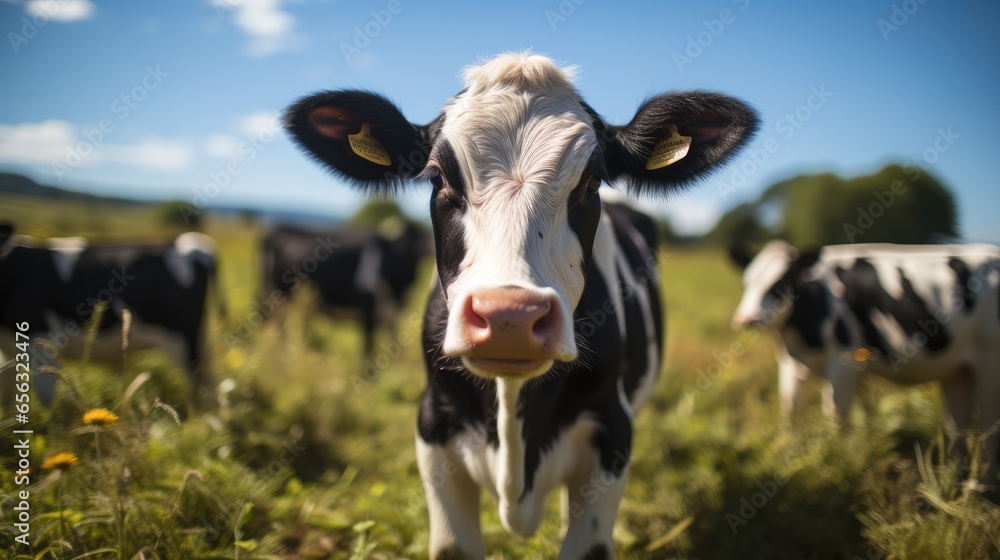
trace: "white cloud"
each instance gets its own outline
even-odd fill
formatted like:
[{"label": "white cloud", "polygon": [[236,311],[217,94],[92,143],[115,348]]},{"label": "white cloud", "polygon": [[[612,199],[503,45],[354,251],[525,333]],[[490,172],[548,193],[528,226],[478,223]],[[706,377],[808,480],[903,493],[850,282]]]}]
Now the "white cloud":
[{"label": "white cloud", "polygon": [[245,116],[240,119],[240,131],[244,134],[255,137],[259,136],[261,132],[269,129],[273,132],[280,132],[281,126],[279,113],[272,111],[259,111]]},{"label": "white cloud", "polygon": [[280,8],[284,0],[210,0],[219,15],[225,17],[228,12],[233,12],[233,21],[251,38],[244,51],[250,56],[256,57],[265,56],[287,50],[300,50],[304,45],[304,37],[294,33],[295,17]]},{"label": "white cloud", "polygon": [[183,169],[192,161],[193,151],[186,142],[155,137],[145,137],[135,144],[119,144],[107,142],[105,137],[98,136],[95,128],[89,128],[92,137],[87,138],[78,134],[76,127],[65,121],[50,120],[39,123],[26,123],[15,125],[0,124],[0,160],[26,164],[48,164],[72,169],[84,165],[93,165],[99,163],[117,163],[137,167],[165,171]]},{"label": "white cloud", "polygon": [[93,13],[95,6],[90,0],[30,0],[25,6],[26,11],[29,15],[40,18],[46,17],[54,21],[69,22],[81,20],[89,18]]},{"label": "white cloud", "polygon": [[210,156],[222,159],[235,159],[238,155],[238,148],[241,141],[239,138],[225,134],[212,134],[204,141],[204,150]]}]

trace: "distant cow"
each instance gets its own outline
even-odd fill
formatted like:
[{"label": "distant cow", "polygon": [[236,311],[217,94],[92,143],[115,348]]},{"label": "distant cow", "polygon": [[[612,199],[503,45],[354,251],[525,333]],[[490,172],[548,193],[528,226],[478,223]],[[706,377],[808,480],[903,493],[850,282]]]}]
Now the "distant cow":
[{"label": "distant cow", "polygon": [[[210,378],[204,328],[207,293],[216,276],[214,241],[206,235],[192,232],[181,234],[173,243],[157,245],[88,246],[83,237],[47,240],[12,236],[12,225],[0,225],[0,350],[9,360],[13,353],[13,325],[26,322],[29,326],[27,333],[34,339],[31,367],[34,372],[60,354],[77,357],[82,354],[84,332],[98,302],[108,302],[99,326],[99,337],[93,350],[95,358],[121,361],[121,317],[123,308],[132,314],[130,349],[163,348],[191,375],[196,395],[202,398],[210,396]],[[54,398],[54,377],[42,374],[34,377],[34,388],[45,401]],[[36,339],[48,339],[48,349]]]},{"label": "distant cow", "polygon": [[[732,250],[733,259],[744,268],[744,295],[733,317],[734,329],[760,324],[775,327],[783,342],[778,350],[780,398],[783,411],[790,415],[801,408],[803,382],[812,371],[829,381],[824,393],[824,411],[846,418],[861,371],[869,371],[904,384],[941,381],[950,414],[960,429],[969,428],[977,405],[981,429],[989,429],[1000,417],[1000,247],[989,245],[938,245],[916,246],[882,244],[834,245],[801,254],[782,241],[772,241],[755,256],[737,247]],[[988,448],[994,474],[997,466],[997,437],[992,437]]]},{"label": "distant cow", "polygon": [[285,115],[289,131],[312,158],[359,188],[385,193],[418,181],[431,181],[430,213],[435,237],[437,276],[422,329],[428,385],[421,400],[417,424],[417,456],[430,514],[430,555],[433,559],[486,557],[480,526],[480,487],[496,501],[502,526],[519,535],[533,535],[541,522],[550,491],[563,486],[564,537],[559,559],[608,559],[614,552],[612,533],[629,468],[634,414],[648,401],[660,371],[664,336],[659,296],[656,235],[649,219],[625,207],[602,203],[601,183],[613,180],[638,192],[670,194],[710,172],[737,152],[757,126],[755,111],[733,97],[705,92],[678,92],[649,98],[627,125],[610,125],[585,102],[573,84],[573,73],[539,55],[503,55],[466,71],[466,86],[430,125],[412,125],[388,99],[364,90],[325,91],[299,100]]},{"label": "distant cow", "polygon": [[273,298],[279,293],[282,300],[303,285],[312,285],[318,294],[322,311],[333,316],[343,312],[353,312],[360,317],[364,335],[364,349],[366,356],[372,352],[374,333],[377,326],[392,326],[415,279],[419,263],[430,251],[430,240],[426,234],[411,224],[390,217],[378,230],[348,230],[320,232],[281,227],[267,235],[262,243],[263,281],[263,298]]}]

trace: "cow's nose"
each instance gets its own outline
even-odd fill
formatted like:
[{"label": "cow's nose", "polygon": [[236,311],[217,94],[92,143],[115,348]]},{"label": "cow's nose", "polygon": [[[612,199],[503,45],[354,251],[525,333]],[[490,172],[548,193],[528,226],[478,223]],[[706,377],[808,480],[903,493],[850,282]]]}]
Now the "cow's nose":
[{"label": "cow's nose", "polygon": [[549,360],[555,358],[558,342],[562,333],[562,326],[557,313],[559,303],[556,296],[536,293],[525,288],[506,286],[473,291],[467,300],[463,315],[466,338],[470,347],[470,357],[492,360]]},{"label": "cow's nose", "polygon": [[761,326],[762,322],[756,317],[748,315],[737,314],[732,318],[731,327],[734,330],[739,330]]}]

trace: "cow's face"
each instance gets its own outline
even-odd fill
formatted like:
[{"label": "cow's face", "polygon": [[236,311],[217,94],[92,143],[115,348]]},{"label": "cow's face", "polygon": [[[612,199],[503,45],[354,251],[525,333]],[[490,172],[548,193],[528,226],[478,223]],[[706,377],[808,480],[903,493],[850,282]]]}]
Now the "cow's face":
[{"label": "cow's face", "polygon": [[739,247],[731,248],[731,256],[736,263],[744,268],[743,279],[744,293],[732,319],[732,328],[739,329],[755,326],[780,327],[787,322],[794,308],[796,295],[796,287],[804,280],[804,276],[818,258],[818,252],[810,251],[801,253],[784,241],[777,240],[769,242],[755,257]]},{"label": "cow's face", "polygon": [[367,92],[341,91],[320,93],[301,100],[286,113],[287,127],[299,144],[329,169],[361,187],[388,192],[414,179],[428,179],[434,186],[430,203],[440,284],[449,308],[442,352],[462,360],[473,373],[489,377],[500,375],[527,377],[546,373],[555,361],[571,362],[578,356],[572,317],[584,289],[602,209],[598,189],[602,182],[617,179],[634,190],[668,190],[691,182],[733,154],[757,127],[752,109],[732,98],[703,92],[668,94],[648,100],[626,127],[609,126],[582,99],[572,84],[572,74],[540,56],[505,55],[466,71],[466,86],[429,126],[415,126],[406,121],[396,107],[383,98]]}]

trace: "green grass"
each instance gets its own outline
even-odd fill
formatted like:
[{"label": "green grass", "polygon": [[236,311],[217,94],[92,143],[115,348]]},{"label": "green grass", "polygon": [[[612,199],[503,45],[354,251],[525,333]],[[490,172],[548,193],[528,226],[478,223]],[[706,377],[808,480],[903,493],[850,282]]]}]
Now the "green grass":
[{"label": "green grass", "polygon": [[[19,558],[426,558],[426,509],[413,449],[416,404],[425,380],[417,331],[431,264],[426,265],[395,335],[381,332],[375,347],[380,374],[364,379],[360,332],[352,323],[312,317],[310,295],[302,292],[286,309],[284,337],[272,322],[256,327],[258,231],[238,221],[214,220],[207,230],[220,244],[221,282],[230,312],[228,318],[211,317],[215,377],[224,390],[219,408],[210,414],[188,413],[185,375],[156,351],[130,353],[124,369],[65,361],[60,372],[65,381],[54,408],[32,404],[32,551],[13,547],[14,477],[9,460],[0,469],[0,557]],[[776,370],[769,339],[752,333],[732,333],[727,325],[740,293],[739,279],[720,251],[667,249],[660,258],[668,331],[667,362],[654,396],[636,422],[633,467],[616,525],[617,558],[923,559],[1000,557],[1000,511],[963,485],[954,460],[943,454],[942,407],[935,387],[896,388],[876,381],[864,384],[849,429],[840,431],[815,412],[790,427],[782,427],[776,403]],[[552,558],[559,548],[557,494],[551,497],[547,519],[532,539],[513,538],[501,528],[493,502],[483,494],[483,529],[490,558]],[[36,470],[43,457],[61,450],[77,453],[81,464],[65,472]],[[105,405],[121,417],[114,425],[98,429],[81,423],[83,411]],[[74,233],[72,221],[57,228],[40,216],[25,233]],[[12,446],[9,422],[0,427],[0,449]]]}]

